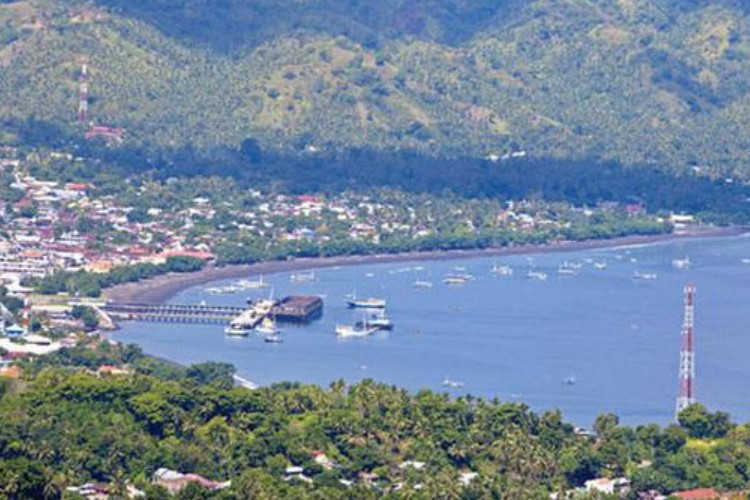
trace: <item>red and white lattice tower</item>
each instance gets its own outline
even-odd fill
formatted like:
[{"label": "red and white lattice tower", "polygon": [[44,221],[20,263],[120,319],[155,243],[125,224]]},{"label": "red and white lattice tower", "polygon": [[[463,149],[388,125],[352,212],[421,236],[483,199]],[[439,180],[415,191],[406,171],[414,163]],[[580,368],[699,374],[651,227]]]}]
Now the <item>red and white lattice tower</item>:
[{"label": "red and white lattice tower", "polygon": [[88,115],[88,73],[87,64],[85,61],[82,65],[79,86],[78,122],[86,124]]},{"label": "red and white lattice tower", "polygon": [[680,390],[676,405],[676,414],[678,414],[684,409],[695,402],[695,361],[694,338],[694,302],[696,289],[694,285],[688,283],[684,290],[685,297],[684,316],[682,331],[682,344],[680,354],[680,367],[679,371],[680,385]]}]

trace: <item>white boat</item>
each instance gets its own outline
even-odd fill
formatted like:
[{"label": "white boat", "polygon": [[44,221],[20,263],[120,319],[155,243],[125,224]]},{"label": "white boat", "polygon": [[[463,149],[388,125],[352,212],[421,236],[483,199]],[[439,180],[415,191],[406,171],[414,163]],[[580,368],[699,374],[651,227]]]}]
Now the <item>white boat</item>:
[{"label": "white boat", "polygon": [[558,275],[567,275],[569,276],[577,274],[580,267],[566,261],[559,265],[558,270]]},{"label": "white boat", "polygon": [[633,275],[633,279],[648,281],[652,281],[657,279],[657,274],[653,273],[647,273],[639,271],[636,271]]},{"label": "white boat", "polygon": [[443,387],[456,388],[462,388],[464,385],[464,383],[460,381],[450,379],[450,378],[446,377],[442,382],[441,384]]},{"label": "white boat", "polygon": [[386,307],[386,300],[379,298],[370,298],[358,299],[354,292],[346,298],[345,301],[350,308],[372,308],[381,309]]},{"label": "white boat", "polygon": [[686,257],[683,259],[676,259],[672,260],[672,264],[671,262],[673,268],[682,270],[685,269],[692,267],[692,263],[689,258],[690,257]]},{"label": "white boat", "polygon": [[370,326],[366,323],[359,326],[355,325],[336,325],[335,330],[336,335],[342,338],[358,338],[370,336],[378,330],[378,328]]},{"label": "white boat", "polygon": [[450,274],[444,277],[442,282],[449,285],[462,285],[468,282],[473,280],[474,278],[473,276],[467,273],[462,273],[460,274]]},{"label": "white boat", "polygon": [[593,263],[593,267],[598,270],[603,270],[607,269],[607,264],[606,262],[598,261]]},{"label": "white boat", "polygon": [[306,273],[295,273],[290,275],[290,281],[295,283],[308,282],[312,282],[316,281],[316,276],[314,270]]},{"label": "white boat", "polygon": [[229,294],[234,293],[239,289],[235,286],[231,285],[227,285],[225,286],[208,288],[206,291],[212,294]]},{"label": "white boat", "polygon": [[385,313],[385,310],[382,310],[381,312],[372,316],[364,321],[356,323],[356,326],[365,327],[367,326],[376,328],[380,330],[392,330],[394,325]]},{"label": "white boat", "polygon": [[283,343],[283,339],[280,334],[276,334],[272,335],[269,335],[265,336],[264,341],[267,343]]},{"label": "white boat", "polygon": [[267,336],[276,335],[280,333],[275,321],[271,318],[267,317],[254,329],[259,333]]},{"label": "white boat", "polygon": [[494,264],[491,269],[491,273],[496,275],[503,276],[508,276],[513,275],[514,271],[513,268],[507,265],[502,265]]},{"label": "white boat", "polygon": [[413,286],[416,288],[432,288],[433,284],[431,281],[421,280],[417,280],[413,282]]},{"label": "white boat", "polygon": [[224,331],[227,336],[244,337],[248,336],[249,332],[248,330],[242,327],[235,325],[230,325],[225,328]]},{"label": "white boat", "polygon": [[237,286],[246,289],[259,289],[269,287],[269,283],[264,281],[261,274],[258,280],[250,280],[244,279],[237,282]]},{"label": "white boat", "polygon": [[545,273],[541,271],[529,270],[527,274],[527,279],[535,280],[540,281],[546,281],[548,277],[549,276]]}]

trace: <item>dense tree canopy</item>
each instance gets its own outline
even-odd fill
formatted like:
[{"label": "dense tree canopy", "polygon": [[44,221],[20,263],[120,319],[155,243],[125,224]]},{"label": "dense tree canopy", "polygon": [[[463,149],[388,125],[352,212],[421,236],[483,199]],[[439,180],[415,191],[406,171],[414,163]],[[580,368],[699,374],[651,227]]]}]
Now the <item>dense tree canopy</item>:
[{"label": "dense tree canopy", "polygon": [[[350,386],[339,380],[327,388],[288,383],[253,390],[231,387],[232,366],[210,363],[185,368],[144,357],[137,347],[102,344],[65,350],[24,365],[26,381],[11,391],[0,391],[0,455],[0,493],[13,498],[56,498],[63,486],[97,480],[114,486],[132,482],[158,496],[148,480],[159,466],[199,473],[216,480],[232,479],[232,488],[215,493],[192,488],[181,493],[179,498],[376,498],[392,490],[391,498],[547,498],[549,493],[569,489],[598,476],[630,476],[636,490],[653,489],[664,492],[701,486],[723,490],[748,488],[750,478],[745,464],[750,460],[750,427],[731,424],[724,413],[711,413],[697,404],[680,414],[680,425],[623,427],[615,415],[601,415],[594,424],[595,436],[581,435],[556,410],[537,415],[524,405],[483,400],[467,396],[456,398],[425,391],[414,394],[369,380]],[[90,372],[101,365],[124,363],[131,367],[133,375],[97,377]],[[300,466],[313,483],[283,481],[286,467]],[[457,478],[468,471],[479,474],[468,486],[461,486]],[[360,472],[377,474],[372,487],[361,482]],[[323,452],[330,462],[314,460]]]}]

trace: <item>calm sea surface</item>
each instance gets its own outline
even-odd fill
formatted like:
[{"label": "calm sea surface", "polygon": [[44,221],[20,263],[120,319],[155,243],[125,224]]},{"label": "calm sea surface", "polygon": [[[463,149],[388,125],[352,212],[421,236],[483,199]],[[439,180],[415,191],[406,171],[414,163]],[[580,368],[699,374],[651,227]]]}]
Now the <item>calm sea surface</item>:
[{"label": "calm sea surface", "polygon": [[[537,410],[560,408],[569,421],[588,427],[598,413],[615,411],[625,423],[666,423],[672,420],[677,390],[683,287],[688,282],[696,283],[697,398],[712,409],[729,411],[735,420],[750,421],[750,260],[750,237],[686,240],[642,247],[431,262],[392,263],[316,270],[316,283],[291,283],[289,273],[263,277],[273,284],[275,297],[291,294],[320,294],[325,300],[324,318],[304,327],[283,327],[284,344],[267,344],[255,333],[246,338],[226,338],[222,326],[142,323],[127,323],[113,336],[117,341],[140,344],[146,352],[182,363],[216,360],[235,364],[240,375],[262,385],[287,380],[327,384],[341,378],[352,382],[366,377],[416,390],[424,388],[525,402]],[[355,289],[359,296],[385,297],[396,330],[362,339],[338,339],[334,333],[334,324],[358,321],[362,313],[348,310],[342,299]],[[248,297],[268,294],[268,290],[212,295],[202,286],[182,291],[171,302],[243,305]],[[445,286],[440,280],[459,266],[477,278],[462,286]],[[558,265],[567,260],[583,264],[576,276],[558,275]],[[510,277],[494,277],[489,271],[495,262],[512,266],[516,272]],[[686,271],[673,268],[671,261],[689,256],[694,266]],[[546,283],[525,277],[530,267],[549,274]],[[657,273],[656,281],[634,280],[634,272]],[[462,388],[446,388],[441,384],[446,377],[465,383]],[[415,289],[414,280],[433,281],[432,289]],[[607,262],[606,270],[595,269],[593,262]],[[231,280],[210,284],[217,287],[237,280]]]}]

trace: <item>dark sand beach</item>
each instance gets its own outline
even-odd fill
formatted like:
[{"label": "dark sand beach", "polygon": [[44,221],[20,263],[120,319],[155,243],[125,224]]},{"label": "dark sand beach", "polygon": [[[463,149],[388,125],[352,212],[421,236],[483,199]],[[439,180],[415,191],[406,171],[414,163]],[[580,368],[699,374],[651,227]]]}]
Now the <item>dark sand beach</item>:
[{"label": "dark sand beach", "polygon": [[411,261],[446,260],[451,259],[525,254],[545,252],[558,252],[646,244],[692,238],[736,236],[748,232],[746,228],[710,228],[696,228],[687,232],[641,236],[630,236],[612,239],[577,241],[566,241],[540,245],[525,245],[508,247],[468,250],[454,250],[346,256],[319,258],[306,258],[278,261],[268,261],[247,265],[209,266],[198,272],[181,274],[173,273],[156,277],[138,282],[119,285],[103,291],[103,296],[108,300],[122,302],[163,303],[184,289],[218,280],[254,276],[266,274],[317,269],[327,267]]}]

